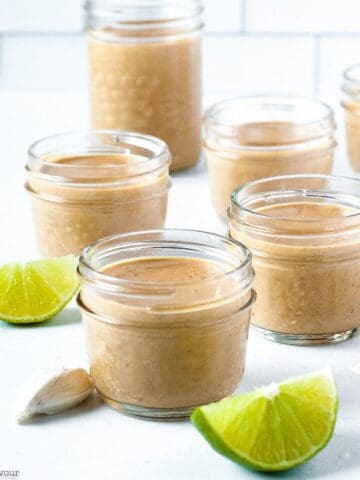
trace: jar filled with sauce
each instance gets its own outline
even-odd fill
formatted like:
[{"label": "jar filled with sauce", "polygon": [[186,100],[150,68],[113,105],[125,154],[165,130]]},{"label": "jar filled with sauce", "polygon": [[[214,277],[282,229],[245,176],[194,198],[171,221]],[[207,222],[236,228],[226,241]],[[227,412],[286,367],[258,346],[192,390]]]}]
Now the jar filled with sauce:
[{"label": "jar filled with sauce", "polygon": [[202,3],[198,0],[180,0],[175,2],[170,0],[144,0],[138,1],[120,0],[114,1],[88,0],[86,4],[87,20],[90,84],[91,123],[93,128],[102,129],[119,129],[149,134],[160,138],[167,143],[172,154],[171,170],[183,169],[194,165],[199,159],[201,138],[201,57]]},{"label": "jar filled with sauce", "polygon": [[284,343],[302,344],[333,343],[349,339],[360,326],[360,181],[356,179],[323,175],[288,175],[262,179],[247,183],[233,192],[230,210],[230,236],[247,246],[252,252],[256,277],[254,282],[257,293],[257,301],[253,310],[252,322],[262,337]]},{"label": "jar filled with sauce", "polygon": [[88,348],[91,375],[98,392],[106,402],[117,410],[137,416],[168,419],[189,416],[194,407],[222,399],[234,392],[240,383],[244,369],[251,309],[255,296],[252,286],[253,272],[249,250],[235,241],[210,233],[185,230],[164,230],[136,232],[109,237],[94,243],[85,249],[80,258],[79,271],[82,283],[78,301],[81,310]]},{"label": "jar filled with sauce", "polygon": [[90,130],[90,131],[64,133],[44,138],[32,144],[29,148],[28,155],[26,189],[30,195],[35,233],[39,250],[42,255],[51,257],[79,253],[88,244],[104,236],[140,229],[155,228],[163,228],[166,219],[168,192],[170,187],[169,168],[171,157],[167,146],[163,141],[150,136],[127,132]]},{"label": "jar filled with sauce", "polygon": [[348,155],[353,171],[360,172],[360,64],[355,64],[344,71],[342,90],[343,93],[342,104],[344,115]]},{"label": "jar filled with sauce", "polygon": [[249,181],[270,176],[301,173],[314,173],[327,174],[331,173],[333,161],[333,153],[336,142],[334,137],[335,125],[333,111],[331,107],[315,99],[292,96],[265,96],[243,97],[222,101],[211,106],[206,112],[204,118],[204,138],[203,143],[206,156],[213,204],[217,213],[222,219],[226,219],[231,193],[234,189]]}]

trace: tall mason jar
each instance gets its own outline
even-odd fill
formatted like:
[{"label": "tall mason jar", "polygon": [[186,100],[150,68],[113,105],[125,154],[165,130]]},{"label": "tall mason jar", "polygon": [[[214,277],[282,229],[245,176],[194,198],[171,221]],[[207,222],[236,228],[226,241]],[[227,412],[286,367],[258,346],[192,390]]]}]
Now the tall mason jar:
[{"label": "tall mason jar", "polygon": [[332,172],[333,154],[336,143],[334,134],[335,128],[334,115],[331,107],[315,99],[295,96],[279,95],[275,96],[259,95],[260,96],[241,97],[218,102],[209,108],[204,115],[204,147],[208,168],[213,205],[220,218],[226,219],[232,191],[246,182],[268,176],[302,173],[315,173],[328,174]]},{"label": "tall mason jar", "polygon": [[201,0],[141,0],[137,1],[121,0],[88,0],[86,4],[90,79],[91,124],[93,128],[126,130],[150,134],[162,139],[167,143],[173,157],[171,170],[183,169],[194,165],[199,159],[201,138],[201,36],[203,7]]},{"label": "tall mason jar", "polygon": [[348,155],[353,171],[360,172],[360,64],[356,64],[346,69],[343,76],[342,92],[343,92],[342,104],[344,115],[346,134]]},{"label": "tall mason jar", "polygon": [[288,175],[262,179],[247,183],[233,192],[230,210],[230,236],[247,246],[252,251],[255,274],[255,288],[257,292],[257,301],[253,310],[252,323],[260,334],[266,338],[285,343],[301,344],[334,343],[350,338],[360,325],[360,181],[356,179],[323,175]]}]

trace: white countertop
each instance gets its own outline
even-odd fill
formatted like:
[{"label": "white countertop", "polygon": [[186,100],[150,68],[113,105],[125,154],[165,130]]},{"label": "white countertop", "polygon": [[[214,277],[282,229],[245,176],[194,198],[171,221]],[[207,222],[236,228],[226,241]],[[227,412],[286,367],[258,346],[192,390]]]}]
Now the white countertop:
[{"label": "white countertop", "polygon": [[[14,327],[0,321],[0,470],[20,470],[20,480],[110,480],[114,479],[139,480],[226,480],[261,478],[265,476],[237,466],[214,452],[189,422],[161,423],[130,418],[111,409],[93,397],[81,406],[57,416],[40,418],[29,425],[19,426],[12,421],[11,414],[15,397],[25,380],[36,371],[61,366],[74,367],[87,365],[80,315],[72,304],[52,321],[37,327]],[[240,392],[291,376],[327,366],[333,369],[338,385],[340,397],[340,407],[334,436],[326,449],[302,467],[279,475],[283,479],[334,479],[359,480],[360,473],[360,335],[339,345],[312,347],[296,347],[277,344],[260,339],[252,331],[249,340],[246,370]],[[73,94],[4,94],[0,94],[0,136],[1,152],[0,193],[0,263],[16,260],[26,261],[38,257],[34,241],[28,200],[23,189],[26,148],[34,140],[55,132],[86,127],[87,109],[86,97]],[[174,184],[171,192],[167,226],[200,229],[225,233],[225,228],[217,219],[210,204],[205,168],[202,163],[194,169],[174,176]],[[347,165],[341,128],[334,172],[351,176],[351,171]]]}]

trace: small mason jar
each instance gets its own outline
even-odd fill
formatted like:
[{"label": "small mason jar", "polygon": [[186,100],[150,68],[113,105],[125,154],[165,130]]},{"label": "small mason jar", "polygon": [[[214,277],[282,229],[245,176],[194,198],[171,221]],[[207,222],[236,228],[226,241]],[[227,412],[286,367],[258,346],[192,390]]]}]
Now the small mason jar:
[{"label": "small mason jar", "polygon": [[226,219],[226,213],[230,203],[230,195],[234,189],[248,181],[275,175],[302,173],[316,173],[327,174],[331,173],[333,160],[333,151],[336,144],[334,136],[335,125],[333,111],[331,107],[315,99],[292,96],[265,96],[241,97],[219,102],[210,107],[204,115],[204,137],[203,144],[207,160],[213,204],[217,213],[222,219]]},{"label": "small mason jar", "polygon": [[233,192],[230,210],[230,236],[242,242],[252,251],[256,280],[257,301],[253,313],[252,322],[263,337],[283,343],[302,344],[333,343],[345,340],[353,335],[360,323],[360,181],[350,178],[322,175],[290,175],[262,179],[248,183]]},{"label": "small mason jar", "polygon": [[168,170],[171,158],[167,145],[159,139],[145,135],[116,131],[99,131],[92,130],[55,135],[35,142],[28,148],[29,160],[26,166],[27,174],[26,190],[30,193],[35,231],[38,247],[43,256],[58,256],[70,254],[79,254],[86,245],[107,235],[139,229],[162,228],[165,222],[168,192],[170,183]]},{"label": "small mason jar", "polygon": [[342,90],[343,93],[342,104],[344,115],[347,143],[348,155],[353,171],[360,172],[360,64],[356,64],[344,70]]},{"label": "small mason jar", "polygon": [[183,169],[194,165],[199,158],[201,146],[201,36],[203,7],[201,0],[143,0],[136,2],[125,0],[108,1],[102,0],[88,0],[86,4],[90,79],[91,124],[93,128],[107,128],[134,131],[153,135],[165,141],[168,145],[173,157],[171,170]]},{"label": "small mason jar", "polygon": [[98,392],[107,403],[116,409],[131,415],[158,418],[188,417],[194,407],[221,399],[233,393],[240,383],[243,373],[251,307],[256,296],[251,288],[253,277],[250,251],[237,242],[214,234],[194,231],[164,230],[135,232],[109,237],[94,243],[85,249],[80,257],[79,270],[82,286],[77,300],[81,309],[90,360],[90,372]]}]

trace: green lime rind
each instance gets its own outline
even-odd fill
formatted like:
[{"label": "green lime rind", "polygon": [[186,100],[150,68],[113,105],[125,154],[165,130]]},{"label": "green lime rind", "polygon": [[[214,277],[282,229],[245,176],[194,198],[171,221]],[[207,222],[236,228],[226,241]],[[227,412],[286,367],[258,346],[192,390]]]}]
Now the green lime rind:
[{"label": "green lime rind", "polygon": [[282,383],[260,388],[254,391],[225,399],[219,402],[196,408],[192,415],[191,420],[213,449],[222,455],[239,464],[255,470],[272,472],[286,470],[300,465],[314,456],[327,445],[332,436],[335,427],[338,407],[338,396],[335,381],[330,368],[320,371],[290,379]]},{"label": "green lime rind", "polygon": [[0,267],[0,319],[9,323],[18,324],[26,324],[43,322],[53,317],[65,307],[73,297],[79,288],[79,279],[77,273],[77,258],[73,256],[68,256],[50,259],[46,259],[29,262],[25,264],[15,263],[6,264]]}]

